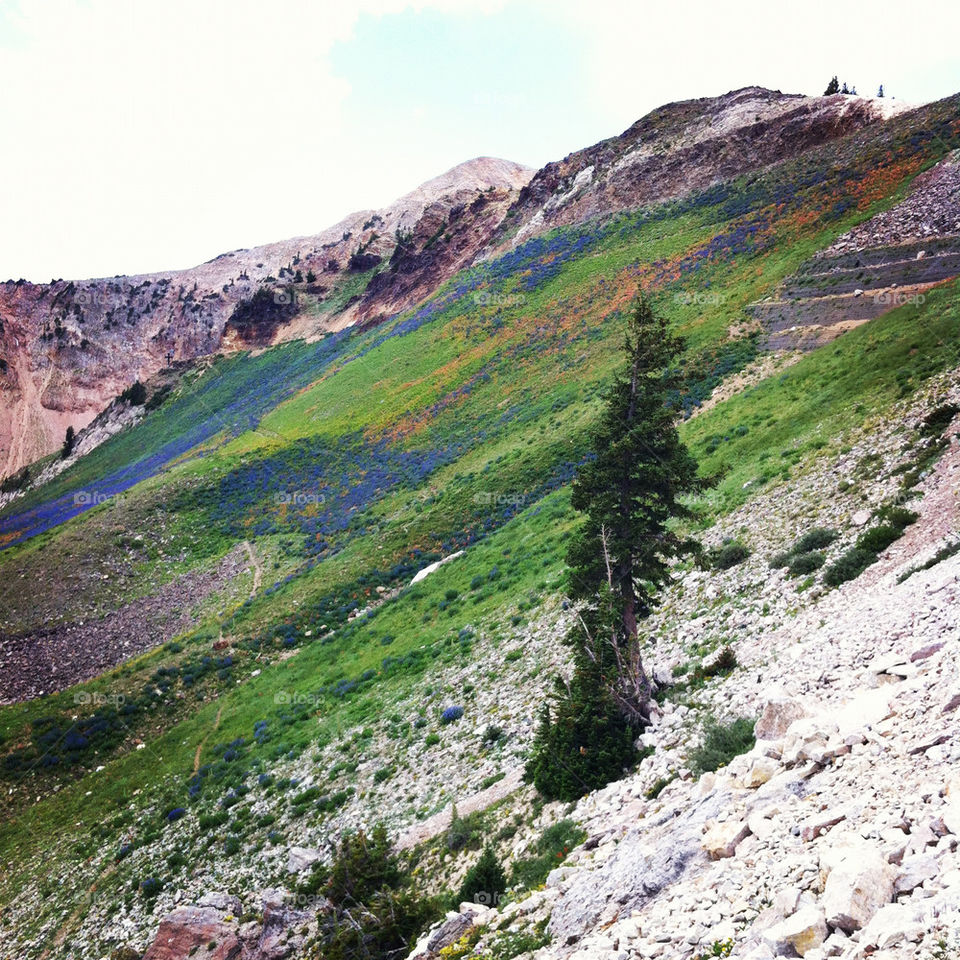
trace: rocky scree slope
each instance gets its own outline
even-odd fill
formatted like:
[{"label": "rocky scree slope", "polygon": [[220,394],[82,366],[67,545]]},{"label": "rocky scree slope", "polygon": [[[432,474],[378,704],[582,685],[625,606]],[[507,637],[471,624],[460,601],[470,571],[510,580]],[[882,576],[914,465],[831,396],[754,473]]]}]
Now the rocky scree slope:
[{"label": "rocky scree slope", "polygon": [[768,349],[812,349],[859,324],[906,303],[921,302],[931,286],[960,274],[960,154],[955,152],[916,178],[905,200],[867,220],[818,253],[782,285],[780,293],[752,306],[751,313],[767,330],[766,342]]},{"label": "rocky scree slope", "polygon": [[[740,667],[728,680],[703,694],[693,707],[668,700],[642,742],[657,750],[633,775],[583,799],[572,814],[589,836],[551,875],[543,889],[498,910],[467,903],[422,938],[410,960],[450,955],[474,957],[546,924],[552,942],[530,954],[539,960],[726,956],[770,960],[776,956],[917,958],[947,956],[960,945],[960,782],[955,769],[960,756],[960,677],[955,656],[960,632],[955,613],[960,596],[960,559],[956,555],[917,571],[945,543],[957,543],[960,450],[955,433],[949,451],[924,483],[919,521],[867,574],[769,630],[750,632],[735,645]],[[692,720],[704,707],[718,715],[758,716],[755,747],[716,772],[693,778],[683,759]]]}]

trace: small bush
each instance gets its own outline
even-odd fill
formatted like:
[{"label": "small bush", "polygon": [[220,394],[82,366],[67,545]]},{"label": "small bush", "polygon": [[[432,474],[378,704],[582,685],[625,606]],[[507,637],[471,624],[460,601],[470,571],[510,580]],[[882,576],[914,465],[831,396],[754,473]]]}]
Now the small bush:
[{"label": "small bush", "polygon": [[733,541],[712,552],[710,556],[713,568],[719,570],[727,570],[747,559],[751,554],[750,549],[744,544],[738,541]]},{"label": "small bush", "polygon": [[644,794],[645,798],[651,800],[656,799],[667,786],[676,779],[676,774],[669,775],[671,776],[658,778],[650,788]]},{"label": "small bush", "polygon": [[160,880],[154,877],[145,877],[139,884],[139,890],[142,896],[146,899],[151,899],[156,897],[162,890],[164,885]]},{"label": "small bush", "polygon": [[876,554],[856,546],[847,551],[825,570],[823,581],[826,585],[835,587],[856,578],[869,566],[877,560]]},{"label": "small bush", "polygon": [[774,554],[769,561],[769,567],[772,569],[783,568],[788,566],[794,557],[794,553],[791,549],[790,551],[784,551]]},{"label": "small bush", "polygon": [[139,406],[144,404],[146,400],[146,387],[138,380],[120,394],[120,401],[126,401],[132,406]]},{"label": "small bush", "polygon": [[755,742],[754,731],[755,722],[750,718],[737,718],[726,724],[710,721],[704,726],[704,736],[701,745],[692,752],[689,759],[690,766],[696,775],[714,771],[727,764],[735,757],[752,749]]},{"label": "small bush", "polygon": [[838,532],[832,528],[812,528],[798,540],[791,551],[795,554],[801,554],[816,550],[821,550],[831,545],[839,536]]},{"label": "small bush", "polygon": [[567,819],[558,822],[545,830],[537,841],[533,849],[535,856],[516,860],[511,871],[511,885],[529,889],[535,888],[544,882],[547,876],[566,856],[572,848],[582,843],[587,834],[572,820]]},{"label": "small bush", "polygon": [[952,421],[960,411],[960,406],[952,403],[948,403],[935,409],[923,417],[920,433],[925,436],[940,435]]},{"label": "small bush", "polygon": [[918,519],[919,514],[906,508],[895,505],[881,507],[875,514],[877,518],[885,523],[897,528],[902,531],[908,526],[914,523]]},{"label": "small bush", "polygon": [[856,547],[864,551],[868,551],[874,554],[878,554],[887,548],[902,535],[903,529],[893,525],[885,523],[865,531],[856,541]]},{"label": "small bush", "polygon": [[440,738],[438,734],[431,732],[425,738],[424,742],[427,747],[430,747],[440,743]]},{"label": "small bush", "polygon": [[464,710],[463,707],[454,705],[445,708],[440,718],[440,722],[445,725],[452,723],[462,718],[464,714]]},{"label": "small bush", "polygon": [[448,850],[455,852],[466,849],[479,849],[483,830],[483,820],[478,811],[464,817],[459,816],[455,804],[452,810],[451,821],[446,833],[446,845]]},{"label": "small bush", "polygon": [[803,553],[793,558],[787,570],[791,576],[795,576],[809,574],[821,568],[825,561],[825,554],[821,551],[811,551],[813,552]]},{"label": "small bush", "polygon": [[482,742],[485,744],[492,744],[502,739],[504,735],[502,728],[496,725],[490,724],[486,728],[482,736]]},{"label": "small bush", "polygon": [[374,782],[378,784],[382,783],[389,779],[394,775],[395,771],[394,767],[380,767],[374,774]]}]

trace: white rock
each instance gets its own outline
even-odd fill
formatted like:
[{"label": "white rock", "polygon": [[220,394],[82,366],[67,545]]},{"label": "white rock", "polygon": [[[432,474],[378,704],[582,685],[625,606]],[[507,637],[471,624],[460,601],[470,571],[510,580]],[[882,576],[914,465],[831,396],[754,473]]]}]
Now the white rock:
[{"label": "white rock", "polygon": [[861,929],[881,906],[889,903],[893,896],[895,872],[876,847],[867,843],[848,842],[839,847],[826,851],[821,856],[821,871],[827,873],[822,902],[829,926],[849,932]]},{"label": "white rock", "polygon": [[802,908],[792,915],[764,932],[762,936],[766,943],[779,954],[789,945],[802,958],[809,951],[820,947],[826,939],[828,932],[825,916],[822,910],[812,905]]}]

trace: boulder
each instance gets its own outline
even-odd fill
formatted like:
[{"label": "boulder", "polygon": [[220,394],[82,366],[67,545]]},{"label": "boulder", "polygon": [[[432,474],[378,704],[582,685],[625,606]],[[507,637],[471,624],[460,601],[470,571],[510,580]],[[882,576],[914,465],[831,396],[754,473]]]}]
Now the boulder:
[{"label": "boulder", "polygon": [[729,821],[708,823],[707,828],[703,841],[703,848],[710,859],[714,860],[732,857],[735,853],[737,847],[750,833],[750,828],[746,821],[739,820],[727,820]]},{"label": "boulder", "polygon": [[929,854],[918,854],[904,858],[894,882],[894,894],[910,893],[926,881],[937,876],[939,871],[937,859]]},{"label": "boulder", "polygon": [[287,868],[287,873],[298,873],[309,869],[315,863],[320,860],[321,856],[320,851],[314,848],[302,847],[295,846],[288,849]]},{"label": "boulder", "polygon": [[[200,954],[201,948],[204,960],[233,960],[241,954],[241,945],[238,937],[236,924],[224,921],[222,914],[213,907],[186,906],[178,908],[162,920],[154,939],[144,955],[143,960],[182,960]],[[212,950],[207,950],[209,943],[214,945]]]},{"label": "boulder", "polygon": [[759,756],[752,761],[744,774],[735,782],[752,790],[758,788],[771,779],[781,769],[780,765],[776,760],[766,756]]},{"label": "boulder", "polygon": [[818,837],[823,833],[844,820],[847,816],[847,808],[831,808],[810,816],[799,825],[799,833],[803,841],[809,842]]},{"label": "boulder", "polygon": [[879,849],[868,843],[849,842],[827,850],[821,856],[821,875],[826,874],[822,903],[829,926],[849,933],[865,926],[881,906],[891,902],[894,890],[895,869],[885,859]]},{"label": "boulder", "polygon": [[862,950],[872,947],[882,950],[907,941],[917,942],[922,938],[928,926],[923,920],[921,908],[914,904],[888,904],[877,911],[862,931],[858,943],[858,948]]},{"label": "boulder", "polygon": [[763,939],[776,954],[783,954],[790,948],[803,958],[808,951],[821,947],[827,936],[828,930],[823,910],[814,906],[805,906],[793,914],[763,933]]},{"label": "boulder", "polygon": [[784,736],[792,723],[797,720],[807,716],[807,711],[802,702],[795,698],[782,694],[778,694],[767,700],[755,727],[755,735],[757,740],[774,740]]}]

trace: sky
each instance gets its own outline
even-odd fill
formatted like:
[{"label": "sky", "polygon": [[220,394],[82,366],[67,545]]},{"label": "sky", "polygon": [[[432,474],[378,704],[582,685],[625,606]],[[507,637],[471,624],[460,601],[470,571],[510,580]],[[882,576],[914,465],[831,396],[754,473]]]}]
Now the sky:
[{"label": "sky", "polygon": [[169,270],[204,262],[227,250],[318,232],[354,210],[382,207],[420,183],[473,156],[500,156],[535,167],[622,131],[657,105],[756,84],[794,93],[821,94],[833,73],[870,96],[882,82],[888,95],[913,104],[960,92],[960,3],[936,0],[912,8],[901,1],[854,4],[807,2],[798,7],[762,2],[586,0],[412,0],[0,0],[0,278],[72,279]]}]

